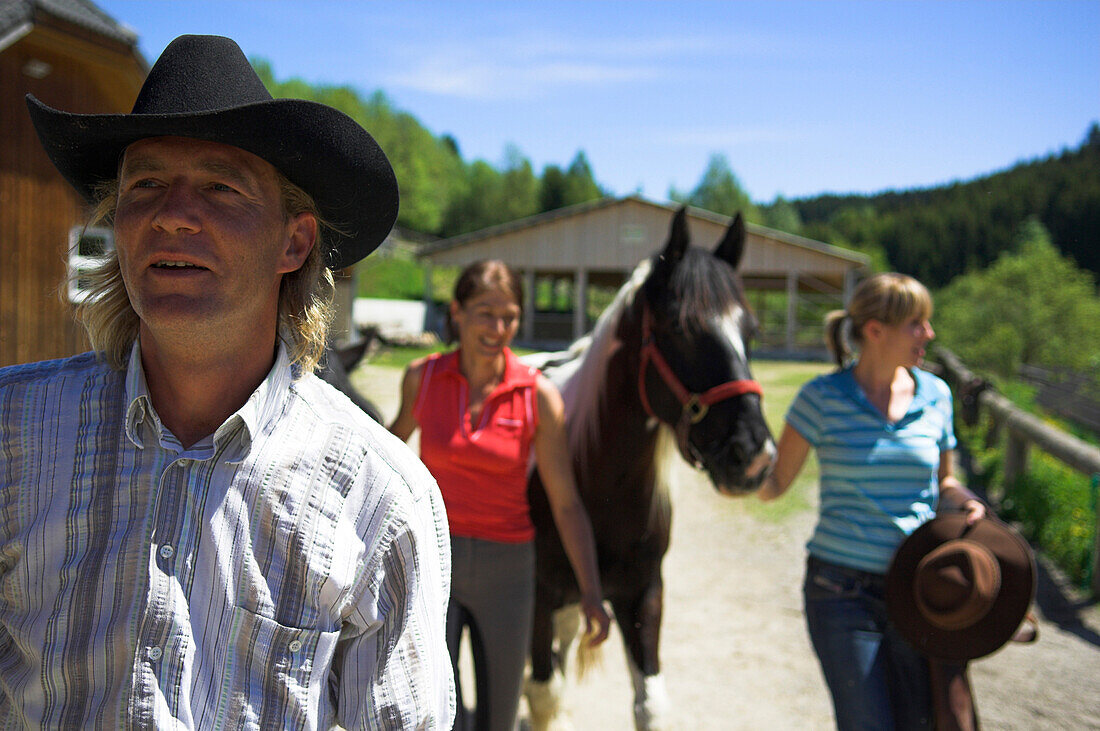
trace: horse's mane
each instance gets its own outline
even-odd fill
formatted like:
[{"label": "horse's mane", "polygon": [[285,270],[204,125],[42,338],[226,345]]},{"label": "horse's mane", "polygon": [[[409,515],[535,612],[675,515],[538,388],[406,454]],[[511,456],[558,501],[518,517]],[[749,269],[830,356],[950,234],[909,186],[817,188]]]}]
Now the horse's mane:
[{"label": "horse's mane", "polygon": [[615,334],[622,317],[639,292],[651,269],[650,261],[646,260],[637,266],[631,276],[620,289],[612,302],[601,314],[591,334],[577,341],[571,348],[576,357],[568,371],[561,374],[563,378],[558,383],[565,405],[569,429],[570,451],[574,458],[586,462],[583,452],[589,436],[598,428],[599,406],[599,397],[605,386],[607,366],[615,341]]},{"label": "horse's mane", "polygon": [[[647,259],[640,263],[618,292],[612,302],[601,314],[591,334],[575,342],[569,349],[567,359],[546,368],[546,374],[560,388],[567,416],[569,449],[575,460],[582,465],[589,464],[588,445],[592,443],[591,437],[600,429],[600,398],[606,385],[607,367],[616,342],[615,335],[624,314],[630,309],[652,269],[652,262]],[[655,455],[655,470],[663,489],[668,483],[667,471],[676,453],[674,439],[660,437]],[[666,496],[665,490],[660,489],[659,494]],[[670,431],[662,425],[661,432]]]},{"label": "horse's mane", "polygon": [[737,275],[732,268],[717,261],[708,253],[699,249],[689,248],[669,279],[667,286],[669,300],[677,301],[678,326],[683,332],[698,333],[710,327],[710,319],[715,316],[740,310],[751,316],[751,310],[744,298]]}]

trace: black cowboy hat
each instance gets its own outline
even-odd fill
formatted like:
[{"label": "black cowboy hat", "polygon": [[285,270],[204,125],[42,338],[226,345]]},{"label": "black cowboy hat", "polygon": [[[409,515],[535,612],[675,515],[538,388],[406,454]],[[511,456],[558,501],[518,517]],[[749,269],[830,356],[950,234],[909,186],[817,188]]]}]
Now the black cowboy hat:
[{"label": "black cowboy hat", "polygon": [[952,662],[963,663],[992,653],[1011,639],[1025,617],[1034,595],[1036,571],[1033,553],[1025,540],[1011,527],[993,518],[983,518],[973,525],[967,525],[965,514],[952,513],[937,517],[919,527],[897,549],[887,575],[886,600],[889,618],[905,638],[927,657]]},{"label": "black cowboy hat", "polygon": [[144,138],[162,136],[188,137],[236,146],[267,161],[314,198],[321,216],[340,232],[327,263],[334,269],[343,268],[366,256],[387,238],[398,212],[398,187],[390,162],[372,136],[346,114],[320,103],[294,99],[273,99],[234,40],[217,36],[183,35],[171,42],[151,69],[130,114],[74,114],[53,109],[27,94],[29,112],[44,148],[59,171],[87,201],[92,202],[97,184],[116,177],[122,153],[129,144]]}]

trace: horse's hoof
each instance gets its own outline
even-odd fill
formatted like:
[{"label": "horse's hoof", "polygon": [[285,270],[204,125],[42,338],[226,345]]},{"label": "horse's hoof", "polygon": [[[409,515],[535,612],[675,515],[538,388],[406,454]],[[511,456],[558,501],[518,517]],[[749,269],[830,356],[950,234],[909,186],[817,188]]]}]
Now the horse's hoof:
[{"label": "horse's hoof", "polygon": [[549,681],[536,681],[530,678],[526,680],[525,695],[528,705],[531,731],[572,731],[572,726],[567,717],[561,713],[561,701],[564,681],[560,673],[553,673]]},{"label": "horse's hoof", "polygon": [[670,718],[670,703],[662,676],[658,674],[653,676],[635,677],[635,695],[634,708],[635,728],[639,731],[660,731],[669,728]]}]

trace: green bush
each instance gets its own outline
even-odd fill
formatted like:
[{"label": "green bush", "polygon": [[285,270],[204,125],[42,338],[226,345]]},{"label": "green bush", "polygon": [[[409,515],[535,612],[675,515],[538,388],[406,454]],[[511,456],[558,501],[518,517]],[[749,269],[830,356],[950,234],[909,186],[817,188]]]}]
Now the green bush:
[{"label": "green bush", "polygon": [[1066,368],[1093,373],[1100,362],[1100,329],[1095,325],[1100,318],[1100,298],[1091,272],[1078,268],[1073,261],[1059,254],[1045,229],[1036,220],[1029,220],[1018,230],[1016,251],[1003,254],[988,268],[958,277],[936,294],[936,310],[933,320],[941,343],[954,352],[972,369],[1011,378],[1015,376],[1021,364]]},{"label": "green bush", "polygon": [[1030,454],[1027,472],[1019,477],[1007,491],[1002,501],[1001,517],[1020,524],[1025,535],[1042,547],[1043,551],[1077,584],[1083,584],[1088,579],[1096,520],[1096,511],[1091,497],[1092,485],[1089,477],[1067,467],[1048,455],[1033,449]]},{"label": "green bush", "polygon": [[422,268],[412,260],[390,257],[375,256],[369,257],[357,266],[357,296],[385,299],[403,299],[418,300],[422,298],[424,289],[424,277]]}]

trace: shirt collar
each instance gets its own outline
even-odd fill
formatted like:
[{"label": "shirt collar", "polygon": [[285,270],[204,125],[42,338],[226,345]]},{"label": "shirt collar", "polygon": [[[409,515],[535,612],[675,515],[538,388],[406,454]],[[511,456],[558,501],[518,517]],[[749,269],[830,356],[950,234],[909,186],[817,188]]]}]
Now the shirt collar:
[{"label": "shirt collar", "polygon": [[[506,346],[503,350],[505,361],[505,366],[501,384],[509,387],[529,385],[535,381],[539,371],[523,362]],[[442,356],[439,366],[442,372],[450,373],[462,378],[460,367],[461,349],[459,348]]]},{"label": "shirt collar", "polygon": [[[216,429],[211,439],[204,439],[187,451],[223,452],[225,460],[238,463],[248,454],[253,440],[281,410],[294,379],[294,373],[285,344],[279,339],[275,363],[265,378],[245,403]],[[162,423],[152,404],[140,354],[140,342],[135,340],[129,359],[126,376],[126,399],[127,407],[125,425],[127,436],[136,447],[144,449],[149,438],[157,440],[164,449],[179,452],[184,451],[176,438]]]},{"label": "shirt collar", "polygon": [[[896,425],[905,422],[910,418],[921,414],[924,408],[934,400],[934,392],[928,379],[928,375],[918,368],[908,368],[910,373],[914,380],[914,395],[905,415],[902,419],[893,423]],[[848,397],[880,419],[885,418],[877,408],[873,406],[854,377],[854,365],[848,365],[840,373],[841,377],[838,382]]]}]

